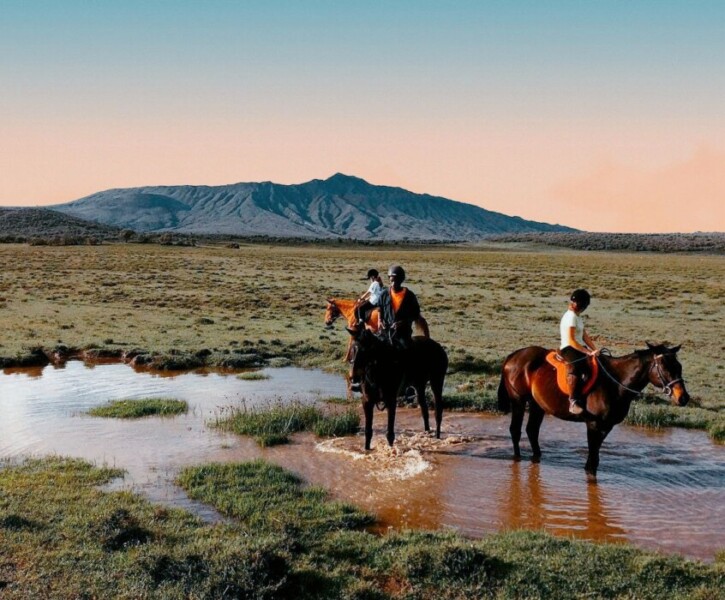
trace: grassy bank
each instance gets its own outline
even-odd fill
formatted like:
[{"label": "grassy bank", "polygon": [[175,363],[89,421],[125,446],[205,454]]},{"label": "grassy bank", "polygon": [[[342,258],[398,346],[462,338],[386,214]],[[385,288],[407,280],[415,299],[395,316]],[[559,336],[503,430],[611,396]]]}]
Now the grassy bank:
[{"label": "grassy bank", "polygon": [[186,469],[178,480],[190,495],[212,505],[233,520],[228,524],[204,525],[184,512],[155,506],[128,492],[104,493],[95,487],[119,474],[114,470],[94,468],[83,462],[56,458],[0,468],[0,595],[4,598],[195,598],[316,599],[533,598],[721,598],[725,583],[725,562],[709,565],[639,551],[627,546],[578,542],[531,532],[511,532],[473,541],[448,533],[408,533],[377,536],[361,530],[372,518],[351,506],[329,501],[321,489],[309,488],[287,471],[260,461],[233,465],[208,465]]}]

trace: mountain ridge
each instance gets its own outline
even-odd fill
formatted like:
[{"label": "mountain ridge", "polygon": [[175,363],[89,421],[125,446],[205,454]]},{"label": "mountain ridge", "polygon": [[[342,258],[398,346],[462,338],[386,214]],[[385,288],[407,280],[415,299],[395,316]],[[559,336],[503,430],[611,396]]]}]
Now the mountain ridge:
[{"label": "mountain ridge", "polygon": [[338,173],[327,179],[315,179],[299,184],[278,184],[271,182],[243,182],[218,186],[146,186],[105,190],[68,203],[47,207],[60,212],[102,224],[144,232],[172,232],[192,234],[220,234],[244,236],[265,235],[300,238],[343,238],[365,240],[413,240],[474,241],[494,234],[577,231],[572,228],[526,220],[442,197],[415,193],[396,187],[374,185],[358,177]]}]

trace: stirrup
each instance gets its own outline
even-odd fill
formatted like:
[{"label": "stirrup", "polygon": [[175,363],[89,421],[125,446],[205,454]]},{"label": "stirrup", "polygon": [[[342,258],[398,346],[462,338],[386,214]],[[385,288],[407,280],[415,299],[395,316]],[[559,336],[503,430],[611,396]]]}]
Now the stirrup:
[{"label": "stirrup", "polygon": [[576,400],[570,398],[569,403],[569,410],[570,414],[576,415],[580,415],[586,410],[579,404],[578,404]]}]

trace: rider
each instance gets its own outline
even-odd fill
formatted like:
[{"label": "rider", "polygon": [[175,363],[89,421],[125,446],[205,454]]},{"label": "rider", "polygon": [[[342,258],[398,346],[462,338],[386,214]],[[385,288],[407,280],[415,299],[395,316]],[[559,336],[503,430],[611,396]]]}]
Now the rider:
[{"label": "rider", "polygon": [[383,289],[382,282],[378,271],[374,268],[367,271],[366,280],[370,280],[370,285],[367,291],[359,298],[355,308],[355,314],[358,325],[364,324],[372,311],[377,307],[381,293]]},{"label": "rider", "polygon": [[[398,265],[392,265],[388,271],[390,286],[382,289],[379,299],[381,329],[378,334],[391,343],[395,348],[403,350],[409,348],[412,342],[412,323],[420,318],[420,306],[414,293],[410,289],[401,286],[406,276],[404,269]],[[406,399],[414,399],[415,392],[414,388],[408,388],[401,382],[401,391],[405,390]],[[351,391],[359,391],[361,386],[359,381],[351,381]],[[408,360],[407,353],[401,353],[400,358],[403,363]],[[403,365],[403,370],[407,367]]]},{"label": "rider", "polygon": [[567,361],[567,382],[570,388],[569,401],[569,410],[571,414],[578,415],[584,411],[585,401],[580,398],[583,379],[588,373],[586,357],[591,356],[596,356],[599,352],[584,327],[584,323],[581,315],[590,304],[591,297],[588,291],[584,289],[577,289],[570,296],[568,307],[560,322],[560,329],[561,341],[559,354]]},{"label": "rider", "polygon": [[420,318],[420,306],[414,293],[409,289],[402,286],[406,276],[404,269],[398,265],[392,265],[388,271],[390,286],[382,291],[379,302],[381,314],[382,326],[385,335],[392,344],[400,348],[406,348],[410,346],[412,335],[412,323]]}]

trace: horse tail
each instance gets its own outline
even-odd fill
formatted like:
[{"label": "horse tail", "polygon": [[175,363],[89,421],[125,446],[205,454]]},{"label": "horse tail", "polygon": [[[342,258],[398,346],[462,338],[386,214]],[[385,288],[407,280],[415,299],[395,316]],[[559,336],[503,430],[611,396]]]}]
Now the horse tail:
[{"label": "horse tail", "polygon": [[498,389],[498,407],[499,411],[505,414],[510,412],[511,408],[511,399],[508,393],[505,382],[505,369],[502,367],[501,377]]},{"label": "horse tail", "polygon": [[498,389],[498,407],[499,411],[505,414],[510,412],[511,408],[511,400],[506,389],[504,378],[504,374],[502,372],[501,378]]}]

